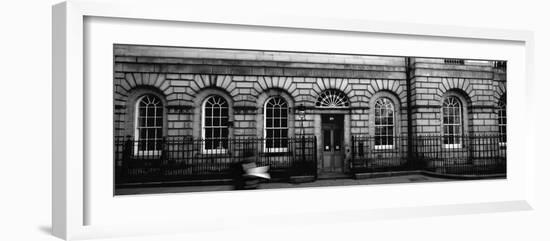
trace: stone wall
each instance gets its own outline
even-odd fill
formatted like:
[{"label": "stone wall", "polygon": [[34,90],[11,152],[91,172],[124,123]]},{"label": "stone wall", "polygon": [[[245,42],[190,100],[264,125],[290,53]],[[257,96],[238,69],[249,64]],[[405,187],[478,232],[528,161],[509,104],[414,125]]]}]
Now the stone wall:
[{"label": "stone wall", "polygon": [[445,63],[443,59],[436,59],[416,58],[411,61],[411,94],[412,104],[411,108],[413,133],[432,134],[441,134],[441,106],[444,96],[449,93],[453,93],[462,99],[462,104],[466,106],[465,117],[465,134],[471,134],[483,132],[496,133],[498,132],[496,107],[499,99],[505,94],[506,79],[505,70],[493,67],[490,62],[472,62],[466,61],[462,64],[453,64]]},{"label": "stone wall", "polygon": [[[400,111],[400,134],[406,134],[406,83],[404,58],[342,55],[328,55],[274,52],[276,54],[252,52],[252,54],[230,54],[220,55],[219,50],[201,51],[201,56],[197,56],[197,50],[188,49],[172,52],[165,48],[160,48],[156,51],[146,48],[121,45],[115,47],[115,127],[117,136],[133,135],[133,121],[130,115],[132,108],[132,93],[142,89],[154,90],[166,100],[166,136],[192,136],[200,139],[200,107],[204,98],[211,94],[224,94],[232,104],[233,136],[257,136],[262,125],[257,125],[258,115],[263,114],[263,102],[258,100],[261,95],[270,91],[277,91],[288,96],[292,112],[296,114],[296,107],[302,105],[307,109],[304,122],[293,121],[294,134],[300,133],[303,126],[305,134],[314,135],[314,117],[321,111],[314,106],[319,94],[324,90],[333,89],[339,90],[346,94],[350,101],[351,135],[369,134],[370,98],[380,92],[386,92],[394,96]],[[302,60],[312,62],[298,62]]]},{"label": "stone wall", "polygon": [[[133,136],[133,102],[138,94],[147,92],[156,93],[164,99],[166,108],[165,136],[190,136],[200,139],[200,112],[202,101],[211,94],[220,94],[229,100],[232,111],[229,119],[234,122],[230,134],[237,137],[262,136],[260,120],[266,95],[284,95],[289,99],[292,135],[300,133],[303,126],[305,134],[315,135],[315,119],[323,110],[315,107],[316,99],[323,90],[334,89],[342,91],[350,99],[350,135],[373,135],[373,99],[380,95],[391,96],[398,111],[397,135],[407,135],[408,116],[406,112],[411,111],[412,133],[441,134],[441,104],[444,94],[451,92],[461,95],[467,110],[466,123],[468,133],[498,132],[496,110],[498,99],[505,94],[506,78],[505,70],[495,67],[488,61],[466,61],[460,64],[446,63],[443,59],[411,58],[409,68],[411,106],[407,106],[407,65],[405,57],[391,57],[306,53],[263,51],[247,51],[114,45],[114,82],[115,136]],[[305,120],[301,122],[295,119],[298,107],[303,105],[306,110]]]}]

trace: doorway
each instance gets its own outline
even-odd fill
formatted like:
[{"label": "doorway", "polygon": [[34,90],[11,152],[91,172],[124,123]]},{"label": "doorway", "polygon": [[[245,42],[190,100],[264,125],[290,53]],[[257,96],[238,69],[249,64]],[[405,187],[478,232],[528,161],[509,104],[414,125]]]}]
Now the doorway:
[{"label": "doorway", "polygon": [[321,119],[321,124],[322,156],[322,160],[321,171],[324,173],[342,173],[343,171],[345,155],[344,140],[344,114],[322,114]]}]

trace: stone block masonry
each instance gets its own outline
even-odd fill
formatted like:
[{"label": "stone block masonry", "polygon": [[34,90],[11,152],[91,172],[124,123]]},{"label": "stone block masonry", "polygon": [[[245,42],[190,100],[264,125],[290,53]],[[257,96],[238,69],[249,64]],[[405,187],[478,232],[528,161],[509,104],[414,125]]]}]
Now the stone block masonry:
[{"label": "stone block masonry", "polygon": [[[349,118],[349,135],[374,135],[373,100],[383,92],[392,97],[400,109],[395,115],[399,134],[441,134],[441,107],[443,99],[449,95],[458,95],[463,100],[465,133],[498,132],[497,105],[506,93],[506,75],[504,70],[493,65],[467,61],[463,64],[449,64],[442,59],[412,58],[408,67],[404,57],[364,56],[355,55],[226,50],[115,45],[114,84],[114,114],[115,136],[120,137],[134,134],[135,125],[134,116],[136,94],[151,93],[163,99],[165,121],[163,133],[167,136],[188,136],[200,139],[203,117],[202,105],[207,96],[218,95],[228,100],[230,134],[236,137],[262,137],[265,101],[276,93],[288,100],[290,135],[298,135],[303,130],[304,134],[315,135],[316,115],[335,111],[316,107],[319,96],[326,90],[335,90],[344,94],[350,104],[344,108]],[[300,105],[306,107],[305,121],[296,121],[297,109]],[[407,133],[408,112],[411,118],[412,133]],[[410,93],[410,107],[406,94]],[[406,86],[410,80],[410,91]],[[407,80],[407,70],[410,74]]]}]

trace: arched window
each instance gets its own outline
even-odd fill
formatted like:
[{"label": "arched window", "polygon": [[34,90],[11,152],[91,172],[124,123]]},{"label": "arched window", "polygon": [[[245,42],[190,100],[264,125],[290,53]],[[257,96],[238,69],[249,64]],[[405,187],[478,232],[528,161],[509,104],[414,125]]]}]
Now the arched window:
[{"label": "arched window", "polygon": [[228,147],[229,128],[228,124],[229,120],[229,106],[227,101],[222,96],[214,95],[207,98],[203,103],[202,134],[204,141],[203,151],[213,154],[226,152]]},{"label": "arched window", "polygon": [[288,137],[289,128],[288,125],[288,105],[285,99],[279,96],[275,97],[272,97],[267,100],[264,107],[264,137],[266,138],[265,147],[266,152],[282,152],[287,151]]},{"label": "arched window", "polygon": [[454,96],[449,96],[444,99],[442,106],[442,119],[443,137],[443,141],[444,147],[449,148],[457,148],[461,147],[461,143],[463,132],[463,121],[462,104],[458,98]]},{"label": "arched window", "polygon": [[337,90],[326,90],[320,94],[316,102],[316,107],[336,108],[349,107],[349,101],[345,94],[341,91]]},{"label": "arched window", "polygon": [[158,155],[162,149],[163,127],[163,107],[160,98],[154,95],[145,95],[137,99],[136,104],[135,135],[136,143],[135,154],[142,155]]},{"label": "arched window", "polygon": [[394,106],[391,100],[388,98],[383,97],[378,99],[375,104],[375,113],[374,118],[375,128],[375,149],[389,149],[393,148],[394,140],[394,131],[395,119]]},{"label": "arched window", "polygon": [[506,112],[506,98],[507,97],[503,96],[498,103],[497,113],[498,117],[499,137],[499,141],[501,145],[505,145],[507,140],[506,135],[506,127],[507,123]]}]

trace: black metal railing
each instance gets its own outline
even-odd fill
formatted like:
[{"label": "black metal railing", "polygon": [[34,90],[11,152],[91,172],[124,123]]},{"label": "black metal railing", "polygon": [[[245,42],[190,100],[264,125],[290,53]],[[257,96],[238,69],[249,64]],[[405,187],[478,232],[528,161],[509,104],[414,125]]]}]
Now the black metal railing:
[{"label": "black metal railing", "polygon": [[156,182],[226,178],[230,176],[236,165],[245,162],[255,162],[259,166],[269,166],[271,174],[277,176],[302,175],[316,175],[317,164],[316,159],[316,136],[302,136],[294,138],[274,139],[250,138],[232,138],[200,140],[183,137],[166,138],[158,141],[136,141],[128,138],[115,140],[115,175],[117,184],[144,182]]},{"label": "black metal railing", "polygon": [[383,141],[371,136],[352,136],[352,161],[350,162],[352,171],[357,172],[374,172],[397,171],[412,169],[415,168],[410,165],[415,163],[408,161],[408,150],[407,145],[408,138],[405,136],[399,136],[389,137],[384,137]]},{"label": "black metal railing", "polygon": [[[392,145],[379,145],[375,137],[365,136],[353,137],[352,144],[352,152],[351,171],[356,172],[373,172],[415,170],[423,170],[442,174],[466,176],[477,176],[497,174],[506,174],[506,144],[502,142],[501,136],[496,134],[477,134],[450,138],[440,135],[418,135],[409,139],[405,136],[392,138]],[[410,150],[408,146],[408,140],[412,141]]]},{"label": "black metal railing", "polygon": [[[244,138],[216,139],[200,140],[183,137],[175,137],[156,140],[136,141],[129,139],[115,139],[115,184],[162,182],[190,180],[194,181],[221,178],[229,178],[236,165],[245,162],[254,162],[259,166],[269,166],[271,174],[275,177],[288,177],[294,175],[317,175],[317,141],[315,136],[301,136],[293,138],[271,139],[254,138],[250,137]],[[372,172],[386,172],[416,170],[448,175],[469,176],[500,175],[506,174],[506,143],[502,142],[502,136],[495,134],[477,134],[450,138],[439,135],[396,136],[392,137],[352,136],[350,168],[351,173]]]}]

